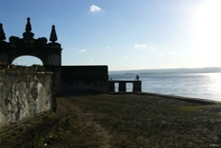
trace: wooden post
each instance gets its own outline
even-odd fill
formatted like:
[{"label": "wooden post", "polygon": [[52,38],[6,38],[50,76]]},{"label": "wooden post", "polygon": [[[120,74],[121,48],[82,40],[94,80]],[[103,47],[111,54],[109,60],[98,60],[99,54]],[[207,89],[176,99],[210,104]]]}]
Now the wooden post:
[{"label": "wooden post", "polygon": [[114,86],[115,83],[111,81],[109,81],[109,91],[111,92],[115,92],[115,84]]},{"label": "wooden post", "polygon": [[133,84],[133,92],[141,92],[141,81],[134,81]]},{"label": "wooden post", "polygon": [[126,92],[126,82],[122,81],[120,81],[119,84],[119,92]]}]

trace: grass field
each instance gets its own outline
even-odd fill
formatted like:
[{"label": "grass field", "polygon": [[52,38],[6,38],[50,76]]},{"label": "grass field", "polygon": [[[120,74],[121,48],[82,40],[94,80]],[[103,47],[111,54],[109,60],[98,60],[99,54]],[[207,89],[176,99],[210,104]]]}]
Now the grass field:
[{"label": "grass field", "polygon": [[[221,147],[221,104],[202,104],[155,96],[126,94],[122,95],[112,94],[104,94],[102,95],[93,95],[58,98],[58,110],[56,114],[45,118],[44,122],[56,116],[59,121],[49,130],[46,133],[42,131],[36,133],[41,137],[34,141],[36,147],[41,147],[72,148],[97,148],[95,147],[104,148],[164,148],[179,147],[183,148],[192,147],[196,148]],[[7,143],[7,139],[3,142]]]}]

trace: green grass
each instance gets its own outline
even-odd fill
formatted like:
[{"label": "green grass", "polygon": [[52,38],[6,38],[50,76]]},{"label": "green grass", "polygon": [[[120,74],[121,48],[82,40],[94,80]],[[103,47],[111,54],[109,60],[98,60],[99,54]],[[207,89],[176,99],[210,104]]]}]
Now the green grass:
[{"label": "green grass", "polygon": [[201,106],[181,106],[179,109],[183,111],[192,111],[190,112],[196,111],[200,109],[203,109],[207,107],[208,106],[203,105]]}]

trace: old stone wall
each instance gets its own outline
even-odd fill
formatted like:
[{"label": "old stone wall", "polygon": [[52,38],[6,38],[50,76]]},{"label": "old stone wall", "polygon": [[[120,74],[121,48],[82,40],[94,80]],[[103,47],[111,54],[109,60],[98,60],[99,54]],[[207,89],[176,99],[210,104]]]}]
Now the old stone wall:
[{"label": "old stone wall", "polygon": [[72,93],[74,94],[80,92],[92,92],[105,93],[109,91],[108,74],[108,67],[106,66],[62,66],[61,68],[62,74],[60,78],[63,84],[63,94],[67,94]]},{"label": "old stone wall", "polygon": [[20,70],[19,72],[5,72],[7,71],[0,72],[0,128],[7,126],[11,124],[23,121],[29,118],[46,111],[51,110],[56,110],[56,101],[54,97],[54,78],[53,73],[47,72],[34,72],[28,73]]}]

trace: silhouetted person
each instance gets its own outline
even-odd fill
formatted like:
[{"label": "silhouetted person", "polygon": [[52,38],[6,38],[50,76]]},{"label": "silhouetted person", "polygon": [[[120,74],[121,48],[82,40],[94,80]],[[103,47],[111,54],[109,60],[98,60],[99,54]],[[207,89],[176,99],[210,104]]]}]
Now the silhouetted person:
[{"label": "silhouetted person", "polygon": [[140,76],[136,75],[136,80],[139,81],[139,77]]}]

